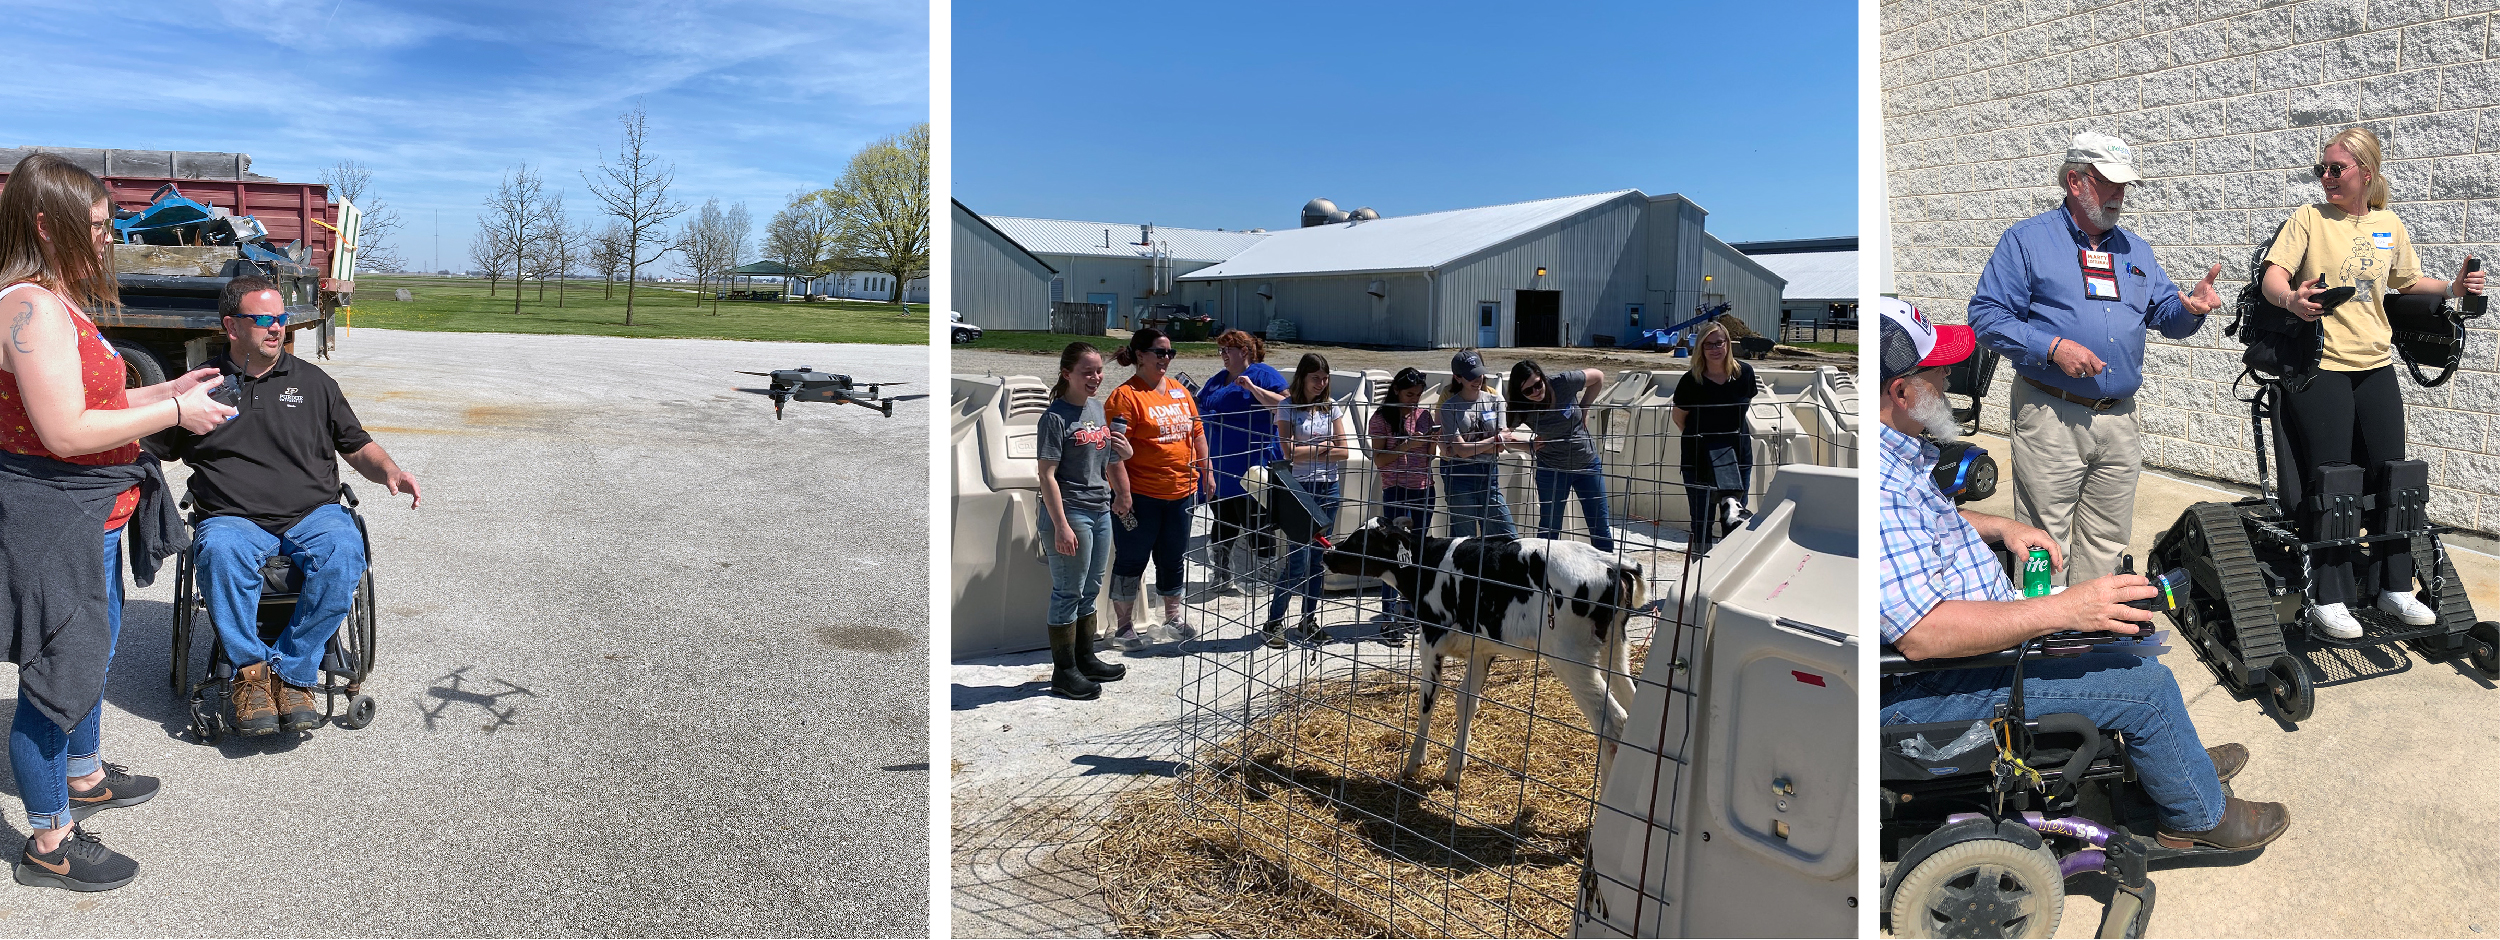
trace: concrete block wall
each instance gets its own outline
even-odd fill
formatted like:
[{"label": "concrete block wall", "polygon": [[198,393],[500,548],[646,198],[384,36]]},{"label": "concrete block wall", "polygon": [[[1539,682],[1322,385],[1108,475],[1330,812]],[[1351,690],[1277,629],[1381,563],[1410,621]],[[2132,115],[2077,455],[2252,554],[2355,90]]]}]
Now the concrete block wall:
[{"label": "concrete block wall", "polygon": [[[2429,276],[2451,278],[2467,252],[2492,262],[2500,239],[2500,0],[1885,0],[1880,9],[1883,130],[1896,290],[1933,316],[1959,323],[1979,273],[2006,226],[2057,204],[2053,176],[2071,136],[2085,129],[2117,134],[2131,143],[2145,180],[2131,188],[2122,225],[2143,236],[2184,289],[2220,262],[2225,309],[2185,342],[2151,336],[2140,408],[2148,466],[2249,484],[2255,472],[2247,407],[2232,394],[2241,345],[2221,334],[2255,248],[2299,205],[2323,199],[2310,170],[2325,139],[2349,124],[2369,127],[2383,138],[2391,207],[2405,221]],[[2466,362],[2450,384],[2426,390],[2405,376],[2408,454],[2432,466],[2434,519],[2484,532],[2500,532],[2500,331],[2472,328]],[[2012,372],[2004,368],[1983,413],[1983,426],[2004,431]],[[2500,328],[2500,315],[2474,325]]]}]

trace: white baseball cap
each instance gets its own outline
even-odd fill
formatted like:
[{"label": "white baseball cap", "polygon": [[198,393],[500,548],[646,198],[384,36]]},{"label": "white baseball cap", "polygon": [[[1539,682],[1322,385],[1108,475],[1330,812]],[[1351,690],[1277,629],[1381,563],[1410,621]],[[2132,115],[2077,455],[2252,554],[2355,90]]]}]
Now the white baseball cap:
[{"label": "white baseball cap", "polygon": [[2066,162],[2078,162],[2092,164],[2110,182],[2124,184],[2136,182],[2142,178],[2134,167],[2131,148],[2121,139],[2115,136],[2086,131],[2075,136],[2065,157]]}]

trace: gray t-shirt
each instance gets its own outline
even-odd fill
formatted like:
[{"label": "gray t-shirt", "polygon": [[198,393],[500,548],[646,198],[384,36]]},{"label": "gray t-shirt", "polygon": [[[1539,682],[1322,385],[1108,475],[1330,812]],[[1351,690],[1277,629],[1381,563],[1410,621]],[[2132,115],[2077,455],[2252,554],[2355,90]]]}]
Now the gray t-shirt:
[{"label": "gray t-shirt", "polygon": [[[1286,431],[1284,439],[1303,446],[1333,442],[1347,445],[1352,442],[1337,439],[1340,407],[1333,403],[1311,406],[1294,405],[1289,402],[1282,402],[1270,408],[1278,416],[1280,429]],[[1294,460],[1291,465],[1294,478],[1301,482],[1339,482],[1346,462],[1342,459],[1320,460]]]},{"label": "gray t-shirt", "polygon": [[1587,385],[1586,373],[1575,368],[1547,375],[1546,407],[1521,405],[1517,415],[1529,424],[1539,444],[1535,451],[1538,466],[1558,470],[1586,470],[1590,465],[1594,454],[1592,439],[1585,426],[1585,410],[1579,400]]},{"label": "gray t-shirt", "polygon": [[1064,503],[1068,508],[1100,511],[1109,509],[1111,494],[1103,469],[1113,456],[1106,446],[1109,433],[1100,401],[1088,400],[1081,408],[1056,399],[1037,420],[1037,458],[1057,462],[1054,474]]},{"label": "gray t-shirt", "polygon": [[[1503,405],[1498,397],[1488,393],[1471,402],[1454,395],[1447,395],[1436,408],[1444,442],[1475,444],[1490,440],[1504,429]],[[1499,461],[1500,450],[1469,456],[1444,456],[1445,463],[1489,464]]]}]

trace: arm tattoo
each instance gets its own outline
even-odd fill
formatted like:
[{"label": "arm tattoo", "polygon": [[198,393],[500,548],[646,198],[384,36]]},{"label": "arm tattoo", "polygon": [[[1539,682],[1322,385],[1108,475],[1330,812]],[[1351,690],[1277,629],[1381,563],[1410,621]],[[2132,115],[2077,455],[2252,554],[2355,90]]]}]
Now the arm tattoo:
[{"label": "arm tattoo", "polygon": [[15,352],[22,354],[30,354],[34,351],[22,342],[20,335],[23,328],[31,322],[35,309],[31,302],[21,300],[21,310],[14,315],[10,329],[10,340]]}]

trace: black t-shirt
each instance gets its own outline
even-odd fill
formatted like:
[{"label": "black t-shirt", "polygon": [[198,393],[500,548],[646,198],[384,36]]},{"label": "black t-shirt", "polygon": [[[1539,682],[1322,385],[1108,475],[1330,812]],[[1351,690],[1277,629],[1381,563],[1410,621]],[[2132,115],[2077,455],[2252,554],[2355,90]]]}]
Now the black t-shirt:
[{"label": "black t-shirt", "polygon": [[1730,443],[1729,436],[1747,432],[1747,406],[1759,391],[1759,382],[1750,364],[1735,362],[1736,373],[1727,383],[1716,383],[1703,379],[1697,367],[1684,373],[1673,393],[1674,406],[1690,411],[1684,431],[1688,461],[1695,448]]},{"label": "black t-shirt", "polygon": [[238,365],[223,356],[208,363],[224,374],[238,374],[243,391],[236,418],[202,436],[177,428],[167,432],[166,455],[184,461],[193,471],[187,490],[196,506],[210,516],[241,516],[273,534],[282,534],[314,510],[337,499],[340,486],[337,457],[363,449],[371,441],[334,380],[316,366],[285,352],[262,378],[241,375]]}]

